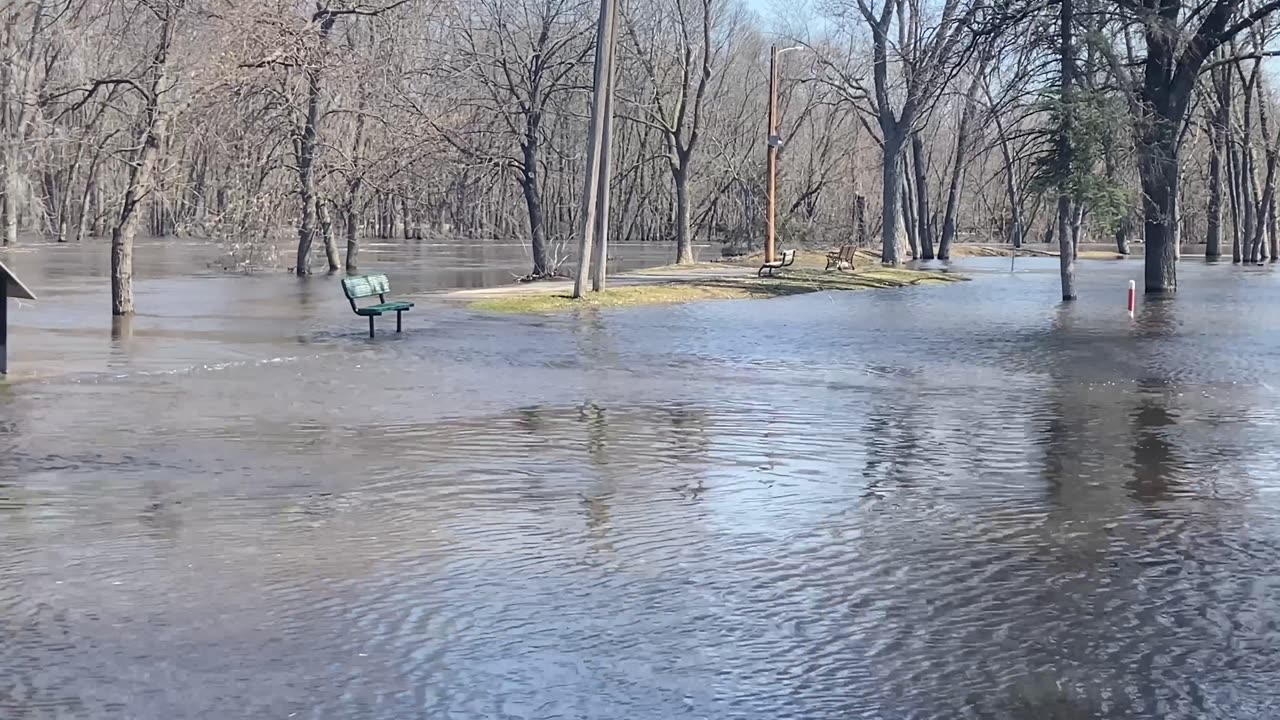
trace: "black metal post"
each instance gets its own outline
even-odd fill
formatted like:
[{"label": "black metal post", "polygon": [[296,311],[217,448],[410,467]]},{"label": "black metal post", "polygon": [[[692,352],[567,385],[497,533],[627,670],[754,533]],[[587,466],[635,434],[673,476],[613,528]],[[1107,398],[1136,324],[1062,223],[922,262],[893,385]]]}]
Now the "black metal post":
[{"label": "black metal post", "polygon": [[7,292],[7,279],[0,275],[0,375],[7,374],[7,305],[8,301]]},{"label": "black metal post", "polygon": [[397,311],[397,321],[396,332],[400,334],[402,327],[401,323],[402,315],[402,311]]},{"label": "black metal post", "polygon": [[369,337],[372,338],[374,337],[374,316],[370,314],[369,319]]}]

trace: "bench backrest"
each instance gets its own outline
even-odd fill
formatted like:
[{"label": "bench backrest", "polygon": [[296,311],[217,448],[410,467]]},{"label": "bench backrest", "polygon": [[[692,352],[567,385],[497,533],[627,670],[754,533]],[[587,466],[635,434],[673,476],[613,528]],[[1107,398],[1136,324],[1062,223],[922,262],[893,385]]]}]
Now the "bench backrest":
[{"label": "bench backrest", "polygon": [[781,261],[786,264],[794,263],[794,258],[796,253],[796,249],[792,249],[786,251],[782,254]]},{"label": "bench backrest", "polygon": [[388,277],[384,274],[372,274],[374,275],[353,276],[347,277],[342,280],[343,289],[348,299],[352,300],[374,296],[382,296],[390,291]]},{"label": "bench backrest", "polygon": [[855,258],[856,252],[856,247],[853,245],[846,245],[841,248],[840,259],[852,264]]}]

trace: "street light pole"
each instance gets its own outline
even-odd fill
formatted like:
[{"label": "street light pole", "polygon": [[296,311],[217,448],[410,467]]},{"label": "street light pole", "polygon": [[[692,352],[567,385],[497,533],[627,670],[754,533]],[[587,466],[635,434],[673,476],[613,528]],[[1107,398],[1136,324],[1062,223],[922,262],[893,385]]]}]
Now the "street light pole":
[{"label": "street light pole", "polygon": [[770,54],[767,155],[766,165],[767,181],[767,207],[765,257],[765,262],[774,262],[776,254],[776,181],[778,146],[777,110],[779,51],[776,45],[771,45]]}]

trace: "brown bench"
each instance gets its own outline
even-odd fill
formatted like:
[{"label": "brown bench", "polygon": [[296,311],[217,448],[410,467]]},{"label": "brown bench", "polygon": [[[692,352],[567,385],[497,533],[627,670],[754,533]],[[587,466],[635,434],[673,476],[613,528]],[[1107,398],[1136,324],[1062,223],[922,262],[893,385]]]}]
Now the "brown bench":
[{"label": "brown bench", "polygon": [[854,245],[843,245],[836,251],[826,253],[827,264],[825,269],[829,270],[833,268],[839,270],[853,268],[856,249]]},{"label": "brown bench", "polygon": [[763,263],[758,271],[758,277],[763,277],[766,273],[772,277],[773,270],[788,267],[794,263],[796,255],[796,250],[786,250],[779,259],[769,262]]}]

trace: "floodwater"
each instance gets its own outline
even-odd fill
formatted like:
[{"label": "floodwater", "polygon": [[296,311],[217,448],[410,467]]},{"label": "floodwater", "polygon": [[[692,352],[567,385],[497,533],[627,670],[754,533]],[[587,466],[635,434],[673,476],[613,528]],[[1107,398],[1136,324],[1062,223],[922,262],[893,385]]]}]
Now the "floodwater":
[{"label": "floodwater", "polygon": [[[1141,304],[1133,321],[1122,311],[1127,279],[1141,276],[1139,263],[1081,262],[1081,302],[1059,306],[1055,260],[980,259],[955,264],[976,279],[958,285],[525,318],[485,317],[422,294],[402,333],[367,339],[332,277],[189,275],[193,249],[178,245],[151,252],[138,286],[139,316],[112,339],[101,257],[82,248],[45,248],[5,255],[43,299],[12,311],[15,379],[0,388],[0,719],[456,718],[806,718],[1274,718],[1280,715],[1280,456],[1280,276],[1270,269],[1184,263],[1177,300]],[[389,250],[368,268],[390,270],[393,287],[415,293],[435,286],[422,265]]]}]

